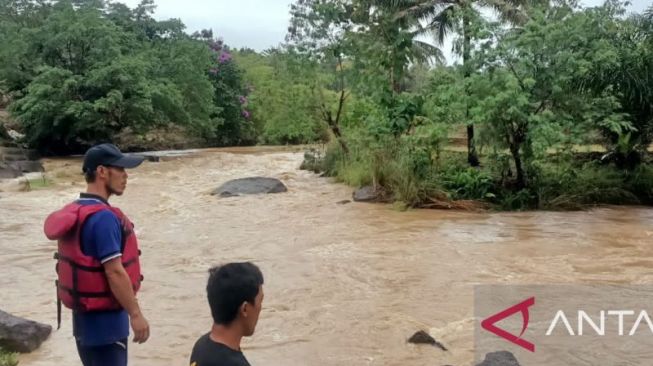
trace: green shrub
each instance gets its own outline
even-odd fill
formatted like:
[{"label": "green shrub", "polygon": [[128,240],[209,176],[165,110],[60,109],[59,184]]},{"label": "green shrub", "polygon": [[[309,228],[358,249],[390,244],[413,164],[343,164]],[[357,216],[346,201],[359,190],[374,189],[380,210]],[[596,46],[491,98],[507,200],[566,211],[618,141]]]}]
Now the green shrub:
[{"label": "green shrub", "polygon": [[0,366],[17,366],[18,364],[17,356],[15,353],[11,353],[1,348],[0,349]]},{"label": "green shrub", "polygon": [[627,175],[626,185],[627,189],[639,198],[642,203],[653,204],[653,167],[643,164],[638,167],[632,172]]},{"label": "green shrub", "polygon": [[464,169],[458,169],[454,168],[445,171],[442,175],[442,181],[445,188],[450,191],[455,199],[471,199],[482,200],[491,199],[496,197],[495,190],[495,185],[489,173],[481,169],[469,167]]}]

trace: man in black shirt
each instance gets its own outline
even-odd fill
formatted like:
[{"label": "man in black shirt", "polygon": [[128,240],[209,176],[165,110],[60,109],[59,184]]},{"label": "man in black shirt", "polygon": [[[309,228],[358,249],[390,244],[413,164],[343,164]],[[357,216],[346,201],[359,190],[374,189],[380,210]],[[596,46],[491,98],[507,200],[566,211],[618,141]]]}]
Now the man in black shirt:
[{"label": "man in black shirt", "polygon": [[262,306],[263,296],[263,276],[259,268],[251,263],[230,263],[225,265],[210,269],[210,274],[207,286],[207,295],[214,323],[210,332],[200,337],[194,345],[190,360],[190,366],[250,366],[240,349],[240,344],[243,337],[253,335]]}]

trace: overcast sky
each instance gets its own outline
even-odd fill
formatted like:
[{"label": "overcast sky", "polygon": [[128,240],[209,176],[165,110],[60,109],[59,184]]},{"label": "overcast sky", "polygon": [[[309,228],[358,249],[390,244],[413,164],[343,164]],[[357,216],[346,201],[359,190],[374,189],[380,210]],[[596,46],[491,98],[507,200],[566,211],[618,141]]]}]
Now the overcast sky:
[{"label": "overcast sky", "polygon": [[[289,9],[294,0],[155,0],[157,7],[155,18],[159,19],[180,18],[187,27],[187,31],[191,32],[202,29],[213,29],[215,36],[223,38],[229,46],[238,48],[247,47],[260,51],[276,46],[284,40],[289,20]],[[631,0],[632,4],[631,11],[641,11],[651,4],[651,0]],[[600,5],[604,0],[581,0],[581,3],[587,6],[593,6]],[[115,0],[125,3],[131,7],[136,6],[141,0]],[[450,59],[450,46],[445,46],[445,53]]]}]

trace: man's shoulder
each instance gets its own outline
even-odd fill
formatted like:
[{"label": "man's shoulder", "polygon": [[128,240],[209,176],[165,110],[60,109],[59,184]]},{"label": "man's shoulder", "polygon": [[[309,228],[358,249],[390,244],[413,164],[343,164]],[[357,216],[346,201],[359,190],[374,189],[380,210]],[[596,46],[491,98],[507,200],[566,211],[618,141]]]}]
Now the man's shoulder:
[{"label": "man's shoulder", "polygon": [[250,365],[242,353],[238,351],[233,350],[222,344],[212,341],[207,333],[199,338],[196,342],[193,348],[190,360],[190,365],[195,366],[250,366]]},{"label": "man's shoulder", "polygon": [[92,218],[95,220],[114,220],[119,221],[122,216],[125,216],[120,209],[107,203],[95,198],[90,198],[82,197],[74,202],[81,207],[82,212],[87,211],[81,214],[88,220]]},{"label": "man's shoulder", "polygon": [[114,257],[121,252],[121,248],[123,237],[122,225],[116,215],[107,208],[96,212],[83,221],[81,240],[84,253],[93,257],[102,262],[106,261],[110,257]]},{"label": "man's shoulder", "polygon": [[197,339],[195,343],[194,348],[196,348],[207,342],[209,339],[209,334],[211,333],[206,333]]},{"label": "man's shoulder", "polygon": [[120,220],[118,216],[108,207],[99,210],[91,215],[86,219],[86,223],[87,223],[93,226],[105,227],[109,226],[110,227],[120,225]]},{"label": "man's shoulder", "polygon": [[198,357],[212,351],[211,350],[211,341],[209,337],[209,333],[206,333],[197,339],[193,347],[191,358],[191,362],[193,359],[193,357]]}]

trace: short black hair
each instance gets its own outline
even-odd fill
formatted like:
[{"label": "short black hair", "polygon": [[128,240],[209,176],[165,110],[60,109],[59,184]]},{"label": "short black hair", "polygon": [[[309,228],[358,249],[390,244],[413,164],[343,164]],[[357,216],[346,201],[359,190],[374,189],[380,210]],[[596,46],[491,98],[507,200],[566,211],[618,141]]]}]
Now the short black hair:
[{"label": "short black hair", "polygon": [[94,183],[96,179],[96,171],[94,170],[92,171],[88,171],[84,172],[85,181],[88,183]]},{"label": "short black hair", "polygon": [[210,275],[208,281],[206,289],[211,312],[213,319],[216,324],[228,325],[236,319],[240,307],[244,301],[254,304],[260,286],[264,283],[263,274],[257,266],[249,262],[242,263],[230,263],[214,267],[209,270]]}]

